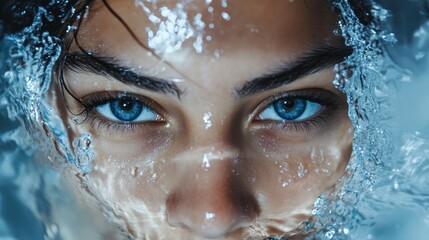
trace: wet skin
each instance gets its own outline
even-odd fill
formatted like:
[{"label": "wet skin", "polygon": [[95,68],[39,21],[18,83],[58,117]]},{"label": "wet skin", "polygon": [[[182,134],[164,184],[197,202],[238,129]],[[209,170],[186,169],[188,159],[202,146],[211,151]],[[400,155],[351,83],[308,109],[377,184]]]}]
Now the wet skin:
[{"label": "wet skin", "polygon": [[[214,23],[215,29],[205,28],[205,36],[210,35],[213,40],[204,42],[203,53],[196,53],[191,40],[184,43],[181,49],[172,53],[159,53],[163,62],[143,48],[101,2],[96,2],[78,32],[78,43],[87,51],[103,60],[113,69],[125,68],[136,75],[156,78],[170,88],[150,88],[144,85],[129,84],[131,74],[121,77],[105,74],[112,69],[89,68],[91,61],[79,49],[75,41],[71,44],[65,75],[65,84],[78,101],[67,93],[64,100],[58,92],[55,104],[69,130],[71,140],[86,132],[91,132],[96,154],[89,180],[91,190],[97,198],[108,204],[118,216],[124,219],[127,230],[137,239],[239,239],[245,237],[265,237],[289,232],[310,217],[312,204],[319,195],[331,189],[342,175],[350,157],[353,132],[347,113],[346,97],[331,84],[334,77],[333,65],[341,60],[345,50],[341,39],[333,34],[336,24],[336,15],[328,1],[290,1],[280,0],[260,1],[230,1],[226,10],[214,2],[214,14],[210,16],[203,1],[196,1],[186,7],[191,20],[197,11],[202,13],[204,23]],[[110,5],[125,21],[139,40],[147,46],[146,25],[156,29],[141,8],[137,8],[133,1],[109,0]],[[124,108],[136,103],[145,103],[147,111],[136,120],[122,121],[111,114],[112,104],[117,103]],[[282,119],[273,103],[287,110],[299,108],[305,102],[307,112],[293,119]],[[276,81],[268,75],[283,72],[283,79],[296,75],[292,80],[270,85],[255,84],[256,88],[249,88],[250,82]],[[315,64],[304,74],[295,74],[303,69],[287,71],[302,62]],[[73,114],[86,109],[88,113],[86,117],[80,115],[81,123],[72,122]],[[221,11],[227,11],[232,19],[227,21],[220,16]],[[176,1],[160,1],[158,5],[174,6]]]}]

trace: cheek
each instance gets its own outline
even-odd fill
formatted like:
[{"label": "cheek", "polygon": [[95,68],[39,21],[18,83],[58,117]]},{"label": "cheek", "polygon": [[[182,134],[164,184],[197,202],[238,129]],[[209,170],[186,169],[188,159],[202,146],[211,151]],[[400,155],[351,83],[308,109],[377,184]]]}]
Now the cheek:
[{"label": "cheek", "polygon": [[[166,150],[170,146],[172,141],[171,134],[162,130],[150,130],[136,137],[122,137],[108,138],[104,136],[94,136],[94,142],[95,158],[93,164],[93,170],[90,175],[92,187],[98,196],[109,202],[124,202],[142,201],[146,204],[155,203],[164,197],[166,191],[165,182],[166,178],[165,174],[169,167],[165,158]],[[133,205],[131,203],[128,207]]]},{"label": "cheek", "polygon": [[317,135],[311,137],[295,138],[291,138],[280,136],[270,130],[261,130],[254,134],[257,138],[253,139],[249,148],[253,151],[248,154],[251,164],[255,170],[254,187],[256,191],[260,193],[264,200],[261,204],[264,213],[278,213],[283,211],[291,214],[295,212],[299,209],[308,209],[319,195],[333,187],[336,181],[342,176],[350,158],[353,135],[350,122],[345,120],[343,124],[339,124],[335,130],[329,130]]}]

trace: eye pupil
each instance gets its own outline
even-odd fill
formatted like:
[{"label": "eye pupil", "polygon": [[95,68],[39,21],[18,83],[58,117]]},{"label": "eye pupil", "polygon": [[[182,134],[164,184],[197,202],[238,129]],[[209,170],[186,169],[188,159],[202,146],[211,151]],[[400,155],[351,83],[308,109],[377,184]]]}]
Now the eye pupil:
[{"label": "eye pupil", "polygon": [[274,107],[277,114],[282,118],[286,120],[293,120],[298,118],[303,114],[306,109],[307,101],[305,100],[299,99],[297,98],[287,97],[278,100],[274,102]]},{"label": "eye pupil", "polygon": [[111,111],[115,117],[122,121],[126,121],[127,122],[135,120],[142,112],[143,110],[143,105],[141,102],[131,99],[117,99],[119,100],[114,100],[110,102],[110,107]]},{"label": "eye pupil", "polygon": [[292,111],[294,106],[295,106],[295,100],[289,97],[287,98],[281,99],[279,102],[280,107],[283,109],[288,112]]},{"label": "eye pupil", "polygon": [[131,112],[133,110],[134,104],[133,102],[127,99],[128,100],[118,100],[118,105],[121,106],[122,110],[125,112]]}]

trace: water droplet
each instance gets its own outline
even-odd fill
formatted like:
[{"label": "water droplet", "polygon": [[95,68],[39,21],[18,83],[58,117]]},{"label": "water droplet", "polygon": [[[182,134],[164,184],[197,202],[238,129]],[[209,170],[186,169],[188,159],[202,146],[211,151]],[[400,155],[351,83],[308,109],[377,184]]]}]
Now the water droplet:
[{"label": "water droplet", "polygon": [[153,173],[150,178],[150,179],[153,183],[157,178],[157,174],[155,173]]},{"label": "water droplet", "polygon": [[132,168],[130,172],[131,176],[135,177],[139,174],[138,173],[139,168],[137,167],[133,167],[135,168]]},{"label": "water droplet", "polygon": [[94,153],[92,145],[92,137],[90,133],[86,133],[84,134],[78,138],[73,141],[73,145],[75,156],[75,163],[84,174],[88,174],[92,169],[91,162],[93,161],[94,157]]},{"label": "water droplet", "polygon": [[203,119],[203,120],[205,124],[205,129],[210,129],[208,128],[212,127],[212,123],[211,120],[212,114],[211,112],[208,112],[204,114]]},{"label": "water droplet", "polygon": [[343,230],[344,234],[348,235],[349,233],[349,229],[347,228],[343,228]]},{"label": "water droplet", "polygon": [[415,54],[415,59],[418,61],[422,59],[426,56],[426,53],[424,52],[417,52],[419,53]]},{"label": "water droplet", "polygon": [[211,212],[206,212],[205,215],[205,219],[211,221],[209,220],[214,220],[215,216],[215,214]]},{"label": "water droplet", "polygon": [[305,177],[305,175],[307,171],[304,166],[303,163],[299,163],[298,166],[298,170],[297,175],[300,179],[301,178]]},{"label": "water droplet", "polygon": [[208,154],[204,153],[203,158],[203,163],[202,165],[205,171],[209,171],[207,170],[209,169],[211,165],[210,166],[210,161],[208,157]]},{"label": "water droplet", "polygon": [[399,184],[397,180],[395,180],[393,186],[394,189],[397,190],[398,190],[399,186]]},{"label": "water droplet", "polygon": [[221,14],[223,19],[227,21],[229,21],[231,19],[230,15],[226,12],[222,12],[222,14]]},{"label": "water droplet", "polygon": [[251,33],[259,33],[260,32],[259,28],[255,27],[251,27],[250,30]]},{"label": "water droplet", "polygon": [[216,49],[214,52],[214,57],[217,59],[219,59],[223,53],[223,50],[219,49]]},{"label": "water droplet", "polygon": [[335,231],[331,230],[331,231],[326,232],[325,237],[329,239],[332,239],[335,234]]}]

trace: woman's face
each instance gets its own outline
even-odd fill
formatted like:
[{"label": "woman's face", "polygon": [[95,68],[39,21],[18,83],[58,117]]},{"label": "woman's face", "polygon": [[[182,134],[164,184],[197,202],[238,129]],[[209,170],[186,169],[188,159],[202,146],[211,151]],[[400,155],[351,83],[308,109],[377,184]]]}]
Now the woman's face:
[{"label": "woman's face", "polygon": [[[131,34],[101,1],[95,1],[78,32],[77,41],[72,42],[64,71],[65,84],[72,95],[58,93],[56,104],[69,131],[71,140],[89,131],[92,135],[95,159],[88,177],[91,190],[98,199],[108,204],[116,214],[125,220],[127,229],[134,237],[152,239],[239,239],[245,237],[265,237],[290,231],[311,215],[311,207],[317,197],[331,188],[343,173],[350,157],[353,132],[347,113],[346,97],[332,84],[334,77],[333,65],[343,60],[350,52],[343,44],[342,39],[334,34],[337,18],[328,0],[297,1],[275,0],[265,1],[233,0],[224,8],[220,1],[213,1],[208,9],[206,4],[211,1],[194,1],[184,6],[190,23],[199,12],[205,25],[202,50],[199,54],[190,38],[176,52],[162,46],[172,45],[170,35],[158,42],[147,33],[150,27],[155,34],[160,25],[149,20],[147,12],[132,1],[109,0],[110,7],[128,25]],[[169,23],[160,13],[164,11],[146,2],[146,7],[164,22],[167,30],[172,23],[181,24],[176,4],[181,1],[158,1],[157,6],[166,6],[177,11],[170,14]],[[85,109],[87,113],[76,123],[73,119]],[[153,53],[142,45],[156,47]],[[78,44],[92,56],[84,55]],[[176,32],[184,30],[178,27]]]}]

